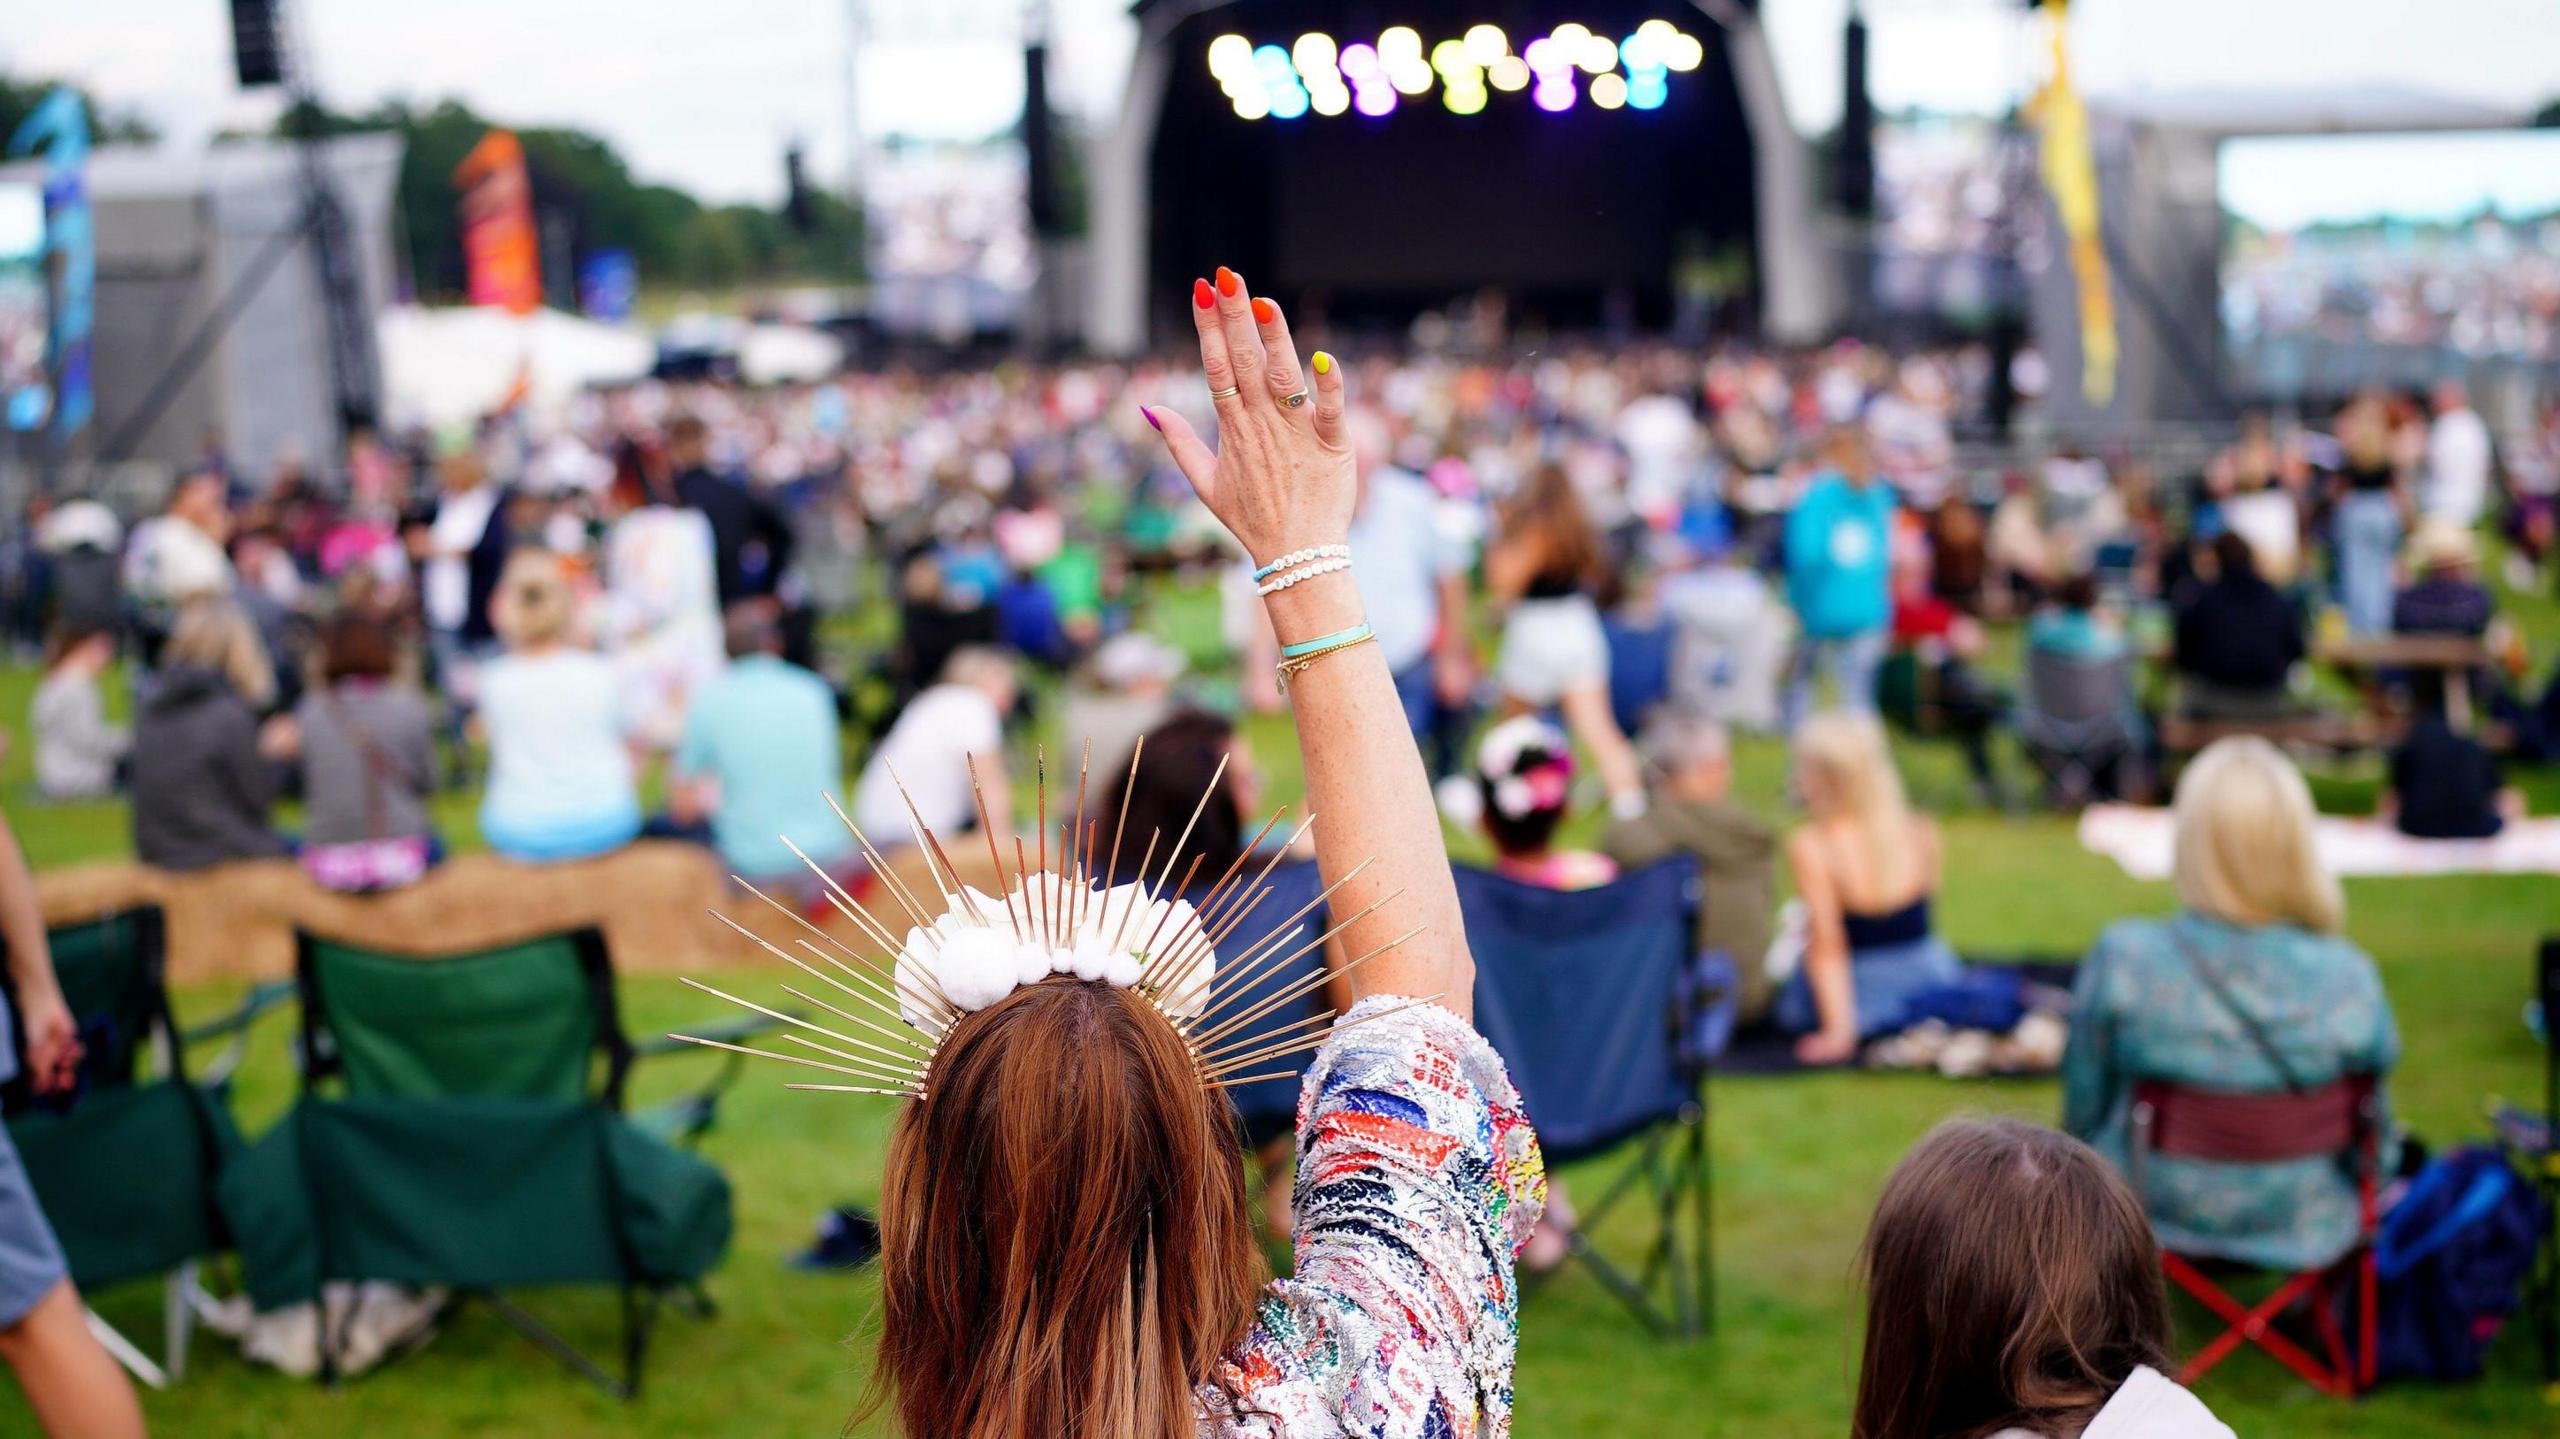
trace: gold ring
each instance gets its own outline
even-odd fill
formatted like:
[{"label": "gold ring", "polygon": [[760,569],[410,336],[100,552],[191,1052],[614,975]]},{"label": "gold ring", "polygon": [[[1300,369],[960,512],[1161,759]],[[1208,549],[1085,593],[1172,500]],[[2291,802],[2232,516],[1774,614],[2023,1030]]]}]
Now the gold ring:
[{"label": "gold ring", "polygon": [[1240,393],[1240,386],[1231,386],[1224,389],[1210,391],[1210,395],[1213,400],[1222,400],[1234,397]]},{"label": "gold ring", "polygon": [[1303,388],[1290,394],[1280,397],[1279,403],[1293,409],[1301,407],[1307,402],[1310,392]]}]

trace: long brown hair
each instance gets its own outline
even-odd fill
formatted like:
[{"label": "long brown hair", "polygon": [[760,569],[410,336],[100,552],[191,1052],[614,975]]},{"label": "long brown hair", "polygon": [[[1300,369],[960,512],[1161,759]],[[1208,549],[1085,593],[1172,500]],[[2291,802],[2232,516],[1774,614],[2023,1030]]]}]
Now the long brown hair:
[{"label": "long brown hair", "polygon": [[2085,1144],[2055,1131],[2012,1119],[1958,1119],[1941,1124],[1910,1151],[1888,1179],[1862,1253],[1869,1304],[1852,1439],[1978,1439],[2012,1426],[2063,1439],[2078,1435],[2138,1365],[2164,1366],[2170,1335],[2158,1253],[2144,1210],[2127,1185]]},{"label": "long brown hair", "polygon": [[1204,1089],[1192,1056],[1168,1020],[1132,992],[1060,975],[1027,987],[960,1021],[940,1045],[924,1098],[902,1113],[888,1151],[883,1200],[883,1334],[868,1415],[891,1401],[907,1439],[1189,1439],[1197,1432],[1192,1393],[1247,1330],[1266,1271],[1250,1218],[1238,1139],[1226,1103]]},{"label": "long brown hair", "polygon": [[1596,578],[1602,566],[1600,539],[1567,471],[1560,463],[1541,463],[1504,510],[1504,533],[1511,541],[1528,546],[1535,559],[1533,574],[1567,574],[1584,581]]}]

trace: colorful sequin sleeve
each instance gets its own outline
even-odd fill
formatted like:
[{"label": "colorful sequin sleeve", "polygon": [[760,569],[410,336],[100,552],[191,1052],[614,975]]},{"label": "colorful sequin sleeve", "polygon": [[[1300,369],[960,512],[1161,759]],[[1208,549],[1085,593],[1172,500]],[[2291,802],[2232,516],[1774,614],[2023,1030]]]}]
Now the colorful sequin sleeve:
[{"label": "colorful sequin sleeve", "polygon": [[[1484,1439],[1509,1434],[1518,1317],[1514,1259],[1544,1209],[1545,1175],[1539,1147],[1502,1061],[1468,1023],[1434,1004],[1338,1030],[1307,1072],[1298,1121],[1295,1275],[1270,1286],[1251,1332],[1203,1398],[1205,1434],[1275,1439],[1352,1435],[1375,1439]],[[1373,996],[1352,1009],[1355,1018],[1402,1001]]]}]

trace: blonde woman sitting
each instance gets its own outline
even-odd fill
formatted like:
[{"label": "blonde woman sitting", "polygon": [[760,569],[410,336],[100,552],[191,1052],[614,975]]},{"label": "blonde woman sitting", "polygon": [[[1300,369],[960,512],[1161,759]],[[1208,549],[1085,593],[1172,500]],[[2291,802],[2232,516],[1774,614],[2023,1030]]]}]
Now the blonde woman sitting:
[{"label": "blonde woman sitting", "polygon": [[[2349,1074],[2382,1076],[2399,1056],[2394,1016],[2373,961],[2341,934],[2344,916],[2340,886],[2316,859],[2313,804],[2299,771],[2262,738],[2218,740],[2186,767],[2175,793],[2174,877],[2181,908],[2173,918],[2121,920],[2103,933],[2076,975],[2072,1036],[2062,1062],[2066,1128],[2125,1168],[2132,1091],[2140,1079],[2209,1089],[2272,1093],[2315,1088]],[[2144,1165],[2140,1197],[2165,1248],[2292,1270],[2328,1263],[2349,1248],[2360,1231],[2355,1177],[2327,1157],[2245,1164],[2153,1155]]]},{"label": "blonde woman sitting", "polygon": [[1808,926],[1803,964],[1779,998],[1773,1015],[1781,1028],[1801,1034],[1795,1054],[1805,1064],[1835,1064],[1854,1058],[1862,1040],[1903,1028],[1912,996],[1962,980],[1962,963],[1935,931],[1930,904],[1940,877],[1940,841],[1934,821],[1910,811],[1880,723],[1870,714],[1834,710],[1800,726],[1795,739],[1795,782],[1809,819],[1788,838],[1786,853]]},{"label": "blonde woman sitting", "polygon": [[477,722],[489,746],[489,780],[478,820],[491,849],[518,862],[557,862],[603,854],[630,842],[642,828],[622,688],[613,664],[578,641],[577,596],[564,560],[549,551],[525,550],[510,558],[491,602],[492,621],[506,644],[506,654],[482,667]]}]

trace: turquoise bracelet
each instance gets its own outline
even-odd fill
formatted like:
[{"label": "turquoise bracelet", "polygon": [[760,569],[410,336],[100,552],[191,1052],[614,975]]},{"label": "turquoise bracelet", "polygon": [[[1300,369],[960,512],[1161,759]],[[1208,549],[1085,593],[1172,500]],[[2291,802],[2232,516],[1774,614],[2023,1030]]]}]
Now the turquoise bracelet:
[{"label": "turquoise bracelet", "polygon": [[1282,659],[1292,659],[1324,650],[1360,642],[1375,637],[1372,627],[1365,622],[1351,628],[1298,643],[1283,645],[1279,652]]}]

